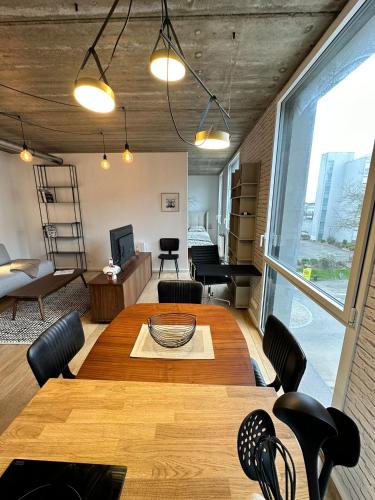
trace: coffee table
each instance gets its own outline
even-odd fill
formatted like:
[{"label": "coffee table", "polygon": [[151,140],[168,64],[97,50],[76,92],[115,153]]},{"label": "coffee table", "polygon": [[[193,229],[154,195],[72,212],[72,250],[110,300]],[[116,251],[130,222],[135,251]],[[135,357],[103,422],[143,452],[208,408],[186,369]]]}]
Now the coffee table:
[{"label": "coffee table", "polygon": [[15,320],[17,312],[17,306],[19,301],[37,301],[38,303],[42,320],[45,321],[45,317],[43,303],[44,298],[70,283],[72,281],[79,277],[80,277],[87,288],[87,284],[83,274],[85,272],[81,269],[75,269],[73,273],[71,274],[55,276],[53,273],[33,281],[25,286],[19,288],[6,296],[14,299],[13,306],[13,312],[12,319]]}]

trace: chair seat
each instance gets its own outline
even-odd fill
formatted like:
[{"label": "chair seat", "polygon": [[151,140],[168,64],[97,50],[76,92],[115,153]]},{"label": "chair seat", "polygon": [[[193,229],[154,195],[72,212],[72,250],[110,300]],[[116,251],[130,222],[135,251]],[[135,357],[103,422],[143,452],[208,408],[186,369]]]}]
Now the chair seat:
[{"label": "chair seat", "polygon": [[263,377],[262,373],[257,362],[254,358],[251,358],[251,362],[254,372],[255,379],[256,383],[256,386],[263,387],[267,387],[267,384]]},{"label": "chair seat", "polygon": [[196,275],[194,280],[201,282],[201,283],[206,285],[223,284],[231,283],[231,278],[227,276],[221,276],[223,277],[217,276],[202,276]]},{"label": "chair seat", "polygon": [[165,260],[175,260],[179,258],[179,255],[177,254],[161,254],[157,257],[160,259]]}]

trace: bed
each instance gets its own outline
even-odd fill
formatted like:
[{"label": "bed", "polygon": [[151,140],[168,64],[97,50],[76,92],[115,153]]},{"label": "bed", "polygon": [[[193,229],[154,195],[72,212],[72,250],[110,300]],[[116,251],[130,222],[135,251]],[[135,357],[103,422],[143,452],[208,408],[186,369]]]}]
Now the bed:
[{"label": "bed", "polygon": [[209,222],[209,211],[189,211],[188,238],[188,247],[190,248],[193,246],[205,246],[214,245],[208,232]]}]

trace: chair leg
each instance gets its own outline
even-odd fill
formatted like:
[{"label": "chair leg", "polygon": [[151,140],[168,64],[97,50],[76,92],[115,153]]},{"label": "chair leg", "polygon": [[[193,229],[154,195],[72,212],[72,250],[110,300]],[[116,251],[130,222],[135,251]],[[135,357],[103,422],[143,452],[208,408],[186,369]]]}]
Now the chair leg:
[{"label": "chair leg", "polygon": [[175,265],[177,277],[178,280],[179,278],[179,269],[177,259],[175,259]]},{"label": "chair leg", "polygon": [[158,276],[160,279],[160,275],[163,269],[164,259],[161,259],[159,271],[159,274]]}]

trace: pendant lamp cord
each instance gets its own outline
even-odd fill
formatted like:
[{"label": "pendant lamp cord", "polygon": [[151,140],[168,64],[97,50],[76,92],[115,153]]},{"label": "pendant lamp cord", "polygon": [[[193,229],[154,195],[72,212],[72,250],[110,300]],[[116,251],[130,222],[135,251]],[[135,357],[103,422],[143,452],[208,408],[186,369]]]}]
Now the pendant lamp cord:
[{"label": "pendant lamp cord", "polygon": [[101,131],[100,134],[102,135],[103,147],[103,153],[104,157],[106,155],[105,140],[103,131]]},{"label": "pendant lamp cord", "polygon": [[23,139],[23,143],[26,144],[23,125],[22,119],[20,115],[18,115],[18,118],[20,122],[21,126],[22,135]]},{"label": "pendant lamp cord", "polygon": [[126,144],[128,144],[128,140],[127,127],[127,117],[126,108],[124,107],[122,107],[122,109],[124,113],[124,126],[125,128]]}]

